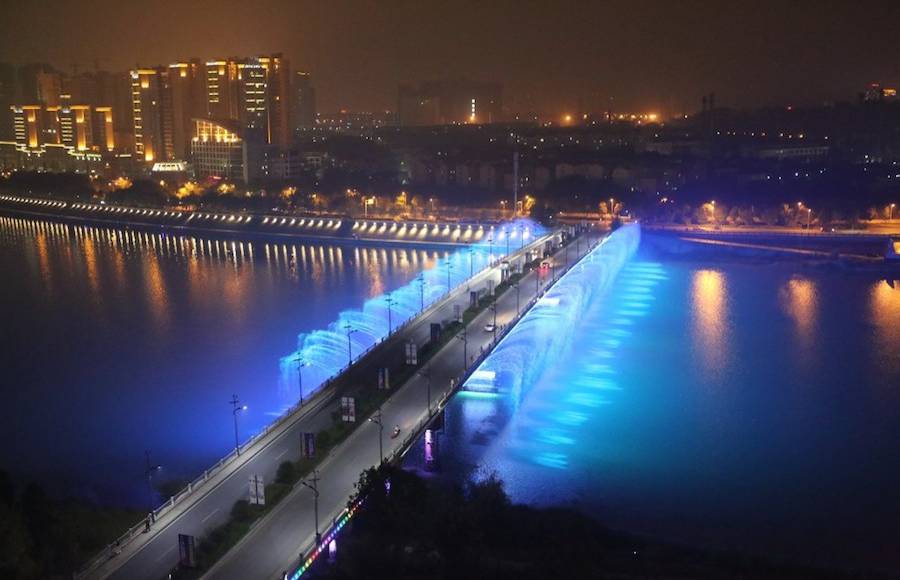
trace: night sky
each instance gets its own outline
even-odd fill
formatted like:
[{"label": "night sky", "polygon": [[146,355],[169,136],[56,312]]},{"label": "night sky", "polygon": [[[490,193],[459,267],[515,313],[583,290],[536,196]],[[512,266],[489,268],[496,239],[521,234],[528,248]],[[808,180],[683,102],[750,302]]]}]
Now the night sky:
[{"label": "night sky", "polygon": [[0,61],[45,61],[69,72],[73,62],[88,70],[99,57],[101,69],[123,70],[138,63],[152,65],[188,58],[284,52],[295,68],[311,71],[319,90],[319,111],[395,109],[398,82],[440,78],[466,78],[504,82],[506,104],[518,111],[572,112],[612,108],[676,113],[698,109],[701,94],[715,90],[720,105],[802,104],[854,98],[868,82],[900,83],[900,1],[753,1],[733,2],[667,1],[584,2],[561,0],[539,2],[495,0],[469,1],[387,0],[272,1],[104,0],[3,0],[0,28]]}]

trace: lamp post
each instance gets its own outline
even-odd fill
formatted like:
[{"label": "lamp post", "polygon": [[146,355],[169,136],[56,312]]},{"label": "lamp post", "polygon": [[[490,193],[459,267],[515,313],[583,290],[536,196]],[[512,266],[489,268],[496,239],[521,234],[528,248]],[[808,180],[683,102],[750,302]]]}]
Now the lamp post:
[{"label": "lamp post", "polygon": [[302,375],[301,367],[307,366],[307,363],[303,361],[299,356],[296,360],[297,364],[298,380],[298,385],[300,400],[300,406],[304,405],[303,404]]},{"label": "lamp post", "polygon": [[615,210],[615,202],[614,198],[610,198],[610,213],[611,220],[614,216]]},{"label": "lamp post", "polygon": [[352,345],[351,336],[354,332],[358,332],[356,331],[349,322],[342,327],[346,330],[348,342],[348,368],[353,363],[352,354]]},{"label": "lamp post", "polygon": [[430,417],[431,405],[431,376],[430,369],[424,369],[417,371],[417,375],[418,374],[426,379],[427,408]]},{"label": "lamp post", "polygon": [[467,344],[467,327],[464,326],[462,332],[455,337],[463,341],[464,347],[464,357],[463,373],[468,367]]},{"label": "lamp post", "polygon": [[418,281],[420,289],[420,311],[424,311],[424,290],[425,282],[423,273],[420,273],[418,277]]},{"label": "lamp post", "polygon": [[392,305],[395,303],[390,292],[386,296],[385,301],[387,305],[388,319],[388,324],[389,326],[388,331],[388,335],[391,335],[392,331]]},{"label": "lamp post", "polygon": [[519,295],[520,297],[519,287],[519,283],[518,281],[514,283],[513,284],[513,285],[516,291],[516,315],[518,316],[520,309],[520,300]]},{"label": "lamp post", "polygon": [[151,462],[150,450],[145,450],[145,463],[146,461],[145,475],[147,480],[148,492],[148,504],[149,510],[152,514],[154,508],[153,495],[152,477],[154,473],[162,468],[160,464],[154,465]]},{"label": "lamp post", "polygon": [[308,480],[300,480],[300,484],[306,487],[312,491],[314,496],[314,510],[315,532],[315,539],[317,547],[321,540],[319,529],[318,506],[319,494],[317,486],[319,479],[317,470],[313,470],[312,477],[308,478]]},{"label": "lamp post", "polygon": [[447,282],[448,290],[447,292],[449,293],[451,289],[451,271],[453,267],[452,263],[451,263],[448,258],[447,267]]},{"label": "lamp post", "polygon": [[235,442],[235,448],[237,455],[240,455],[240,450],[238,428],[238,416],[239,412],[244,411],[248,409],[247,405],[241,405],[239,399],[235,393],[229,403],[233,408],[233,418]]},{"label": "lamp post", "polygon": [[383,429],[382,412],[380,408],[379,408],[375,415],[369,418],[369,421],[378,425],[379,429],[379,449],[380,463],[383,463],[384,459],[383,452]]},{"label": "lamp post", "polygon": [[510,245],[510,233],[508,230],[505,232],[506,242],[506,252],[507,260],[510,252],[509,243]]},{"label": "lamp post", "polygon": [[497,322],[497,309],[496,296],[494,296],[494,299],[491,304],[491,308],[493,316],[492,327],[493,341],[496,342],[496,336],[497,330],[496,326]]},{"label": "lamp post", "polygon": [[471,279],[473,275],[474,271],[473,268],[473,264],[474,252],[475,252],[474,248],[470,247],[469,246],[468,250],[470,261],[470,273],[469,278]]},{"label": "lamp post", "polygon": [[896,205],[895,203],[891,203],[889,207],[890,208],[889,221],[893,222],[893,215],[894,209]]},{"label": "lamp post", "polygon": [[494,242],[492,234],[488,239],[489,247],[489,266],[493,266],[493,244]]}]

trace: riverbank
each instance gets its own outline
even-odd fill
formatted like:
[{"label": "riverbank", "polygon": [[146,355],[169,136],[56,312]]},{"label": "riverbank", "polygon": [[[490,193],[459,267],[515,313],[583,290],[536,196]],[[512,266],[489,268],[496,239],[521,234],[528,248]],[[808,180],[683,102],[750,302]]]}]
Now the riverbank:
[{"label": "riverbank", "polygon": [[298,215],[281,213],[261,214],[257,213],[190,210],[177,207],[141,207],[2,194],[0,198],[0,214],[60,220],[71,223],[114,226],[153,232],[165,231],[270,240],[325,241],[358,245],[388,245],[444,248],[461,246],[493,239],[498,245],[506,243],[507,238],[517,244],[524,231],[508,225],[509,232],[499,223],[404,220],[360,219],[336,215]]},{"label": "riverbank", "polygon": [[411,472],[387,467],[368,471],[361,481],[367,491],[364,505],[339,540],[334,558],[322,558],[310,571],[309,577],[328,579],[365,577],[398,579],[467,577],[492,578],[607,578],[626,579],[649,578],[841,579],[860,578],[859,573],[803,566],[735,553],[701,550],[609,530],[599,521],[567,508],[539,509],[512,503],[501,480],[494,478],[461,486],[436,486]]}]

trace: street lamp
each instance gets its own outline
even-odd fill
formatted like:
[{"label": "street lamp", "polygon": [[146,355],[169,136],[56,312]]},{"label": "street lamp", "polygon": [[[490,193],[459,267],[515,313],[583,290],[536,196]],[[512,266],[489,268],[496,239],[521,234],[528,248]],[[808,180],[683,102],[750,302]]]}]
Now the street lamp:
[{"label": "street lamp", "polygon": [[430,369],[423,369],[416,372],[418,374],[426,379],[427,403],[427,409],[430,417],[431,405],[431,374]]},{"label": "street lamp", "polygon": [[493,236],[489,236],[488,240],[489,244],[490,251],[489,256],[489,266],[493,266]]},{"label": "street lamp", "polygon": [[610,201],[610,218],[614,217],[614,214],[615,202],[614,198],[610,198],[609,203]]},{"label": "street lamp", "polygon": [[494,299],[491,304],[491,308],[493,315],[492,329],[493,337],[493,341],[496,342],[496,334],[497,330],[496,326],[497,322],[497,309],[496,296],[494,296]]},{"label": "street lamp", "polygon": [[153,495],[152,477],[155,472],[161,470],[162,466],[158,464],[154,466],[151,462],[150,450],[145,450],[145,458],[146,464],[145,475],[147,480],[148,492],[148,502],[149,510],[152,514],[154,508]]},{"label": "street lamp", "polygon": [[304,405],[303,404],[302,377],[302,373],[301,371],[302,367],[307,366],[307,363],[302,360],[299,356],[296,360],[297,364],[298,380],[298,386],[300,397],[300,406]]},{"label": "street lamp", "polygon": [[391,292],[386,295],[385,301],[387,305],[388,319],[389,328],[388,331],[389,336],[392,332],[392,306],[395,302],[392,297]]},{"label": "street lamp", "polygon": [[516,312],[517,316],[518,316],[520,308],[519,289],[519,283],[517,280],[513,285],[516,291]]},{"label": "street lamp", "polygon": [[448,259],[447,266],[447,279],[448,293],[450,292],[451,288],[451,271],[453,267],[453,264],[449,261],[449,257]]},{"label": "street lamp", "polygon": [[309,480],[300,480],[300,484],[310,489],[314,495],[315,540],[317,546],[321,543],[321,537],[319,531],[318,505],[319,493],[317,486],[319,479],[317,470],[313,470],[313,473]]},{"label": "street lamp", "polygon": [[889,207],[890,208],[889,221],[893,222],[893,215],[894,209],[896,205],[895,203],[891,203]]},{"label": "street lamp", "polygon": [[420,288],[420,311],[424,311],[424,290],[425,282],[423,273],[420,273],[418,277],[418,281]]},{"label": "street lamp", "polygon": [[245,411],[248,409],[247,405],[241,405],[239,400],[236,394],[233,394],[232,400],[228,402],[233,406],[233,419],[234,425],[235,445],[235,449],[238,456],[240,454],[240,450],[238,430],[238,412]]},{"label": "street lamp", "polygon": [[352,354],[352,347],[351,336],[354,332],[358,332],[356,331],[349,322],[342,327],[346,330],[348,342],[348,368],[353,363]]},{"label": "street lamp", "polygon": [[475,251],[473,247],[469,247],[468,252],[469,252],[470,264],[470,280],[473,276],[473,261],[474,253]]},{"label": "street lamp", "polygon": [[379,447],[380,463],[384,463],[383,448],[383,429],[382,412],[380,408],[379,408],[375,415],[367,420],[373,423],[377,424],[379,428]]},{"label": "street lamp", "polygon": [[468,367],[467,344],[467,327],[463,326],[462,333],[457,335],[456,338],[462,340],[464,345],[464,360],[463,373]]}]

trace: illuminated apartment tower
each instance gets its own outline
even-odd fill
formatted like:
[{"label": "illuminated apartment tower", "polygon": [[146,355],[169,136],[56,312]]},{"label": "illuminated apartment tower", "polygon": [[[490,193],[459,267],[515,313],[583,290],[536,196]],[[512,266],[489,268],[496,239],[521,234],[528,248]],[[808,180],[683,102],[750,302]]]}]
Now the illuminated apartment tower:
[{"label": "illuminated apartment tower", "polygon": [[17,145],[21,148],[37,149],[42,143],[44,114],[43,109],[40,105],[25,105],[11,107],[13,113],[14,137]]},{"label": "illuminated apartment tower", "polygon": [[161,67],[156,68],[138,69],[131,71],[132,102],[134,126],[135,154],[148,163],[175,159],[171,92],[169,88],[169,71]]},{"label": "illuminated apartment tower", "polygon": [[289,94],[290,76],[288,63],[278,54],[268,56],[262,56],[245,60],[239,66],[240,90],[240,109],[238,119],[246,130],[246,136],[285,148],[290,142],[290,110],[291,104]]},{"label": "illuminated apartment tower", "polygon": [[206,63],[207,114],[210,118],[219,119],[237,119],[239,111],[239,80],[240,76],[238,63],[234,59],[210,61]]},{"label": "illuminated apartment tower", "polygon": [[192,119],[206,116],[206,106],[205,69],[198,59],[194,59],[189,62],[182,62],[169,65],[168,70],[168,82],[171,100],[172,142],[174,157],[179,160],[187,160],[190,154],[190,144],[193,133]]},{"label": "illuminated apartment tower", "polygon": [[79,151],[87,151],[93,148],[93,137],[91,113],[91,107],[87,105],[72,105],[59,108],[56,112],[59,126],[59,142],[66,147]]},{"label": "illuminated apartment tower", "polygon": [[99,106],[94,109],[92,118],[93,124],[92,128],[95,145],[103,152],[114,152],[116,145],[114,117],[112,107],[106,106]]}]

